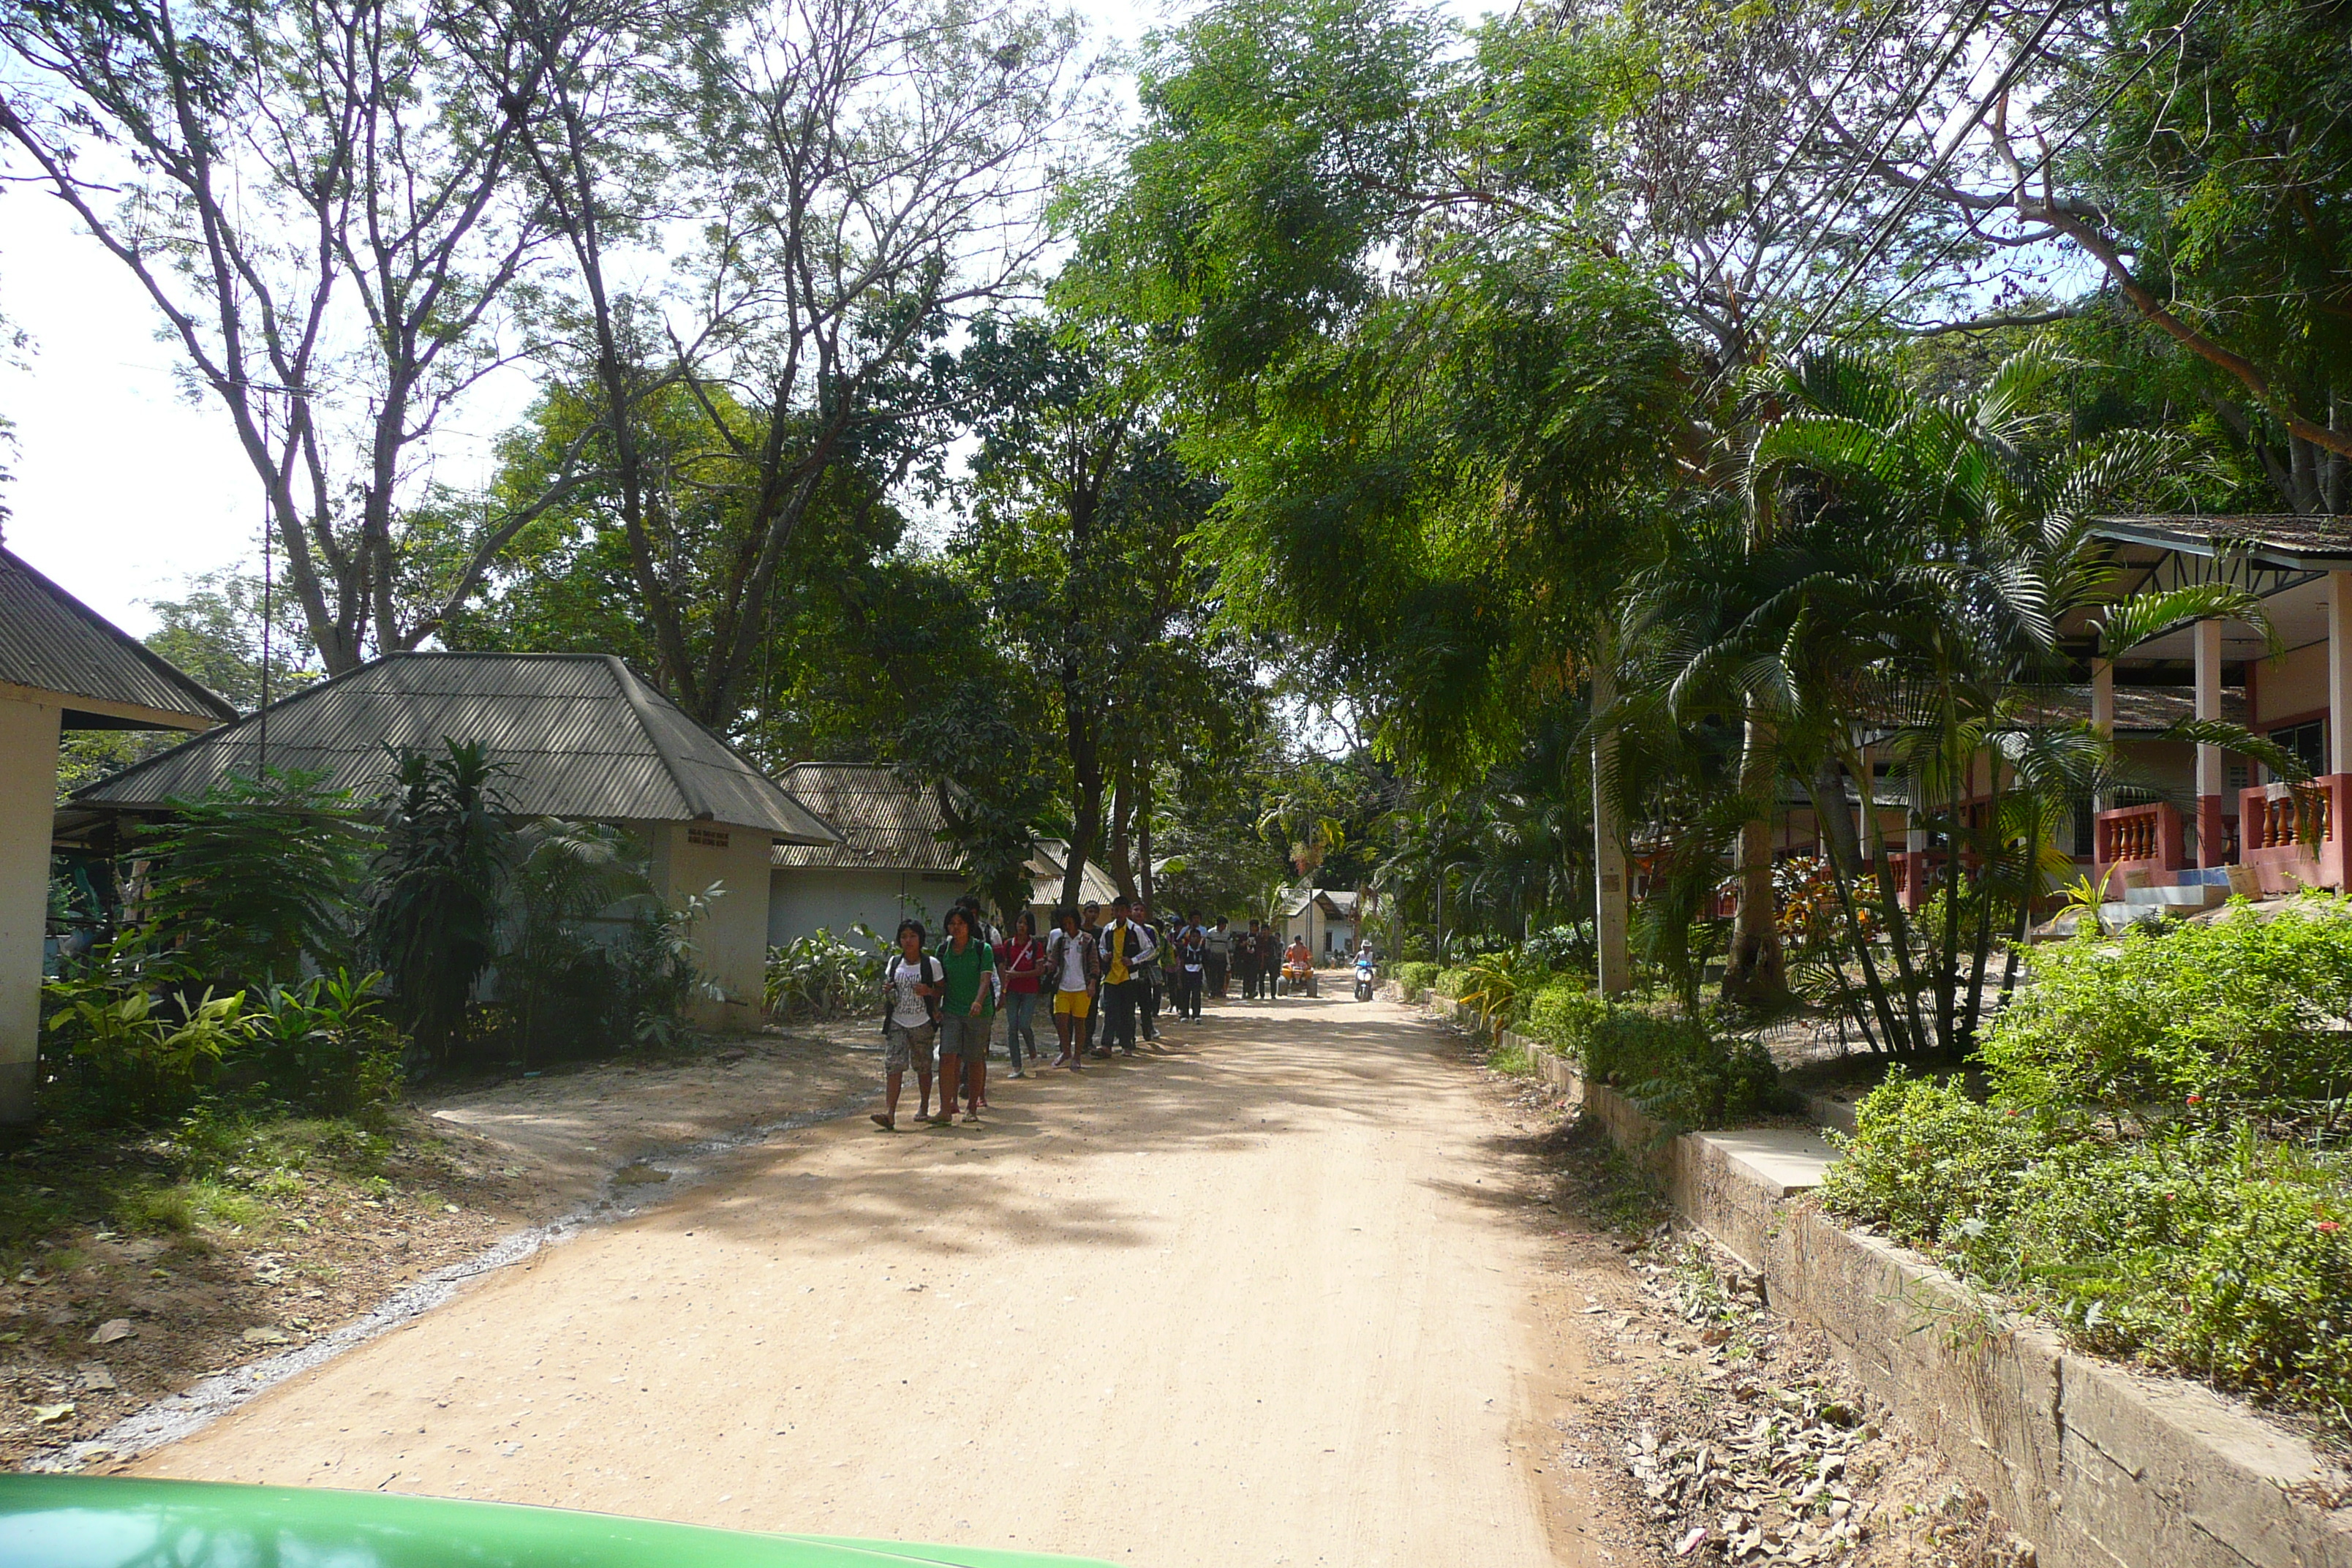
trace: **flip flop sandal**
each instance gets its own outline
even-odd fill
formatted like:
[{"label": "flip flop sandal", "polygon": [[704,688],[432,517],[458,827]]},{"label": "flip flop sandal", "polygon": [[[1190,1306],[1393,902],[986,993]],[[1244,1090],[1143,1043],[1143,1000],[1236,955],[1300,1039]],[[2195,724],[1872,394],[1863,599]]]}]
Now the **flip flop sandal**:
[{"label": "flip flop sandal", "polygon": [[895,1119],[884,1113],[870,1113],[870,1120],[884,1130],[895,1131]]}]

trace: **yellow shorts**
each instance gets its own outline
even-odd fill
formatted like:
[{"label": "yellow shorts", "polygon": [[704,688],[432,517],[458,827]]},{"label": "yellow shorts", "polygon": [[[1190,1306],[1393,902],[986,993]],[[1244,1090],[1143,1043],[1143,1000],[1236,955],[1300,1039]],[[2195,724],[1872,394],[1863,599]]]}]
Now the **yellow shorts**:
[{"label": "yellow shorts", "polygon": [[1052,1010],[1055,1015],[1065,1015],[1078,1018],[1085,1018],[1090,1014],[1091,994],[1085,990],[1057,990],[1055,994]]}]

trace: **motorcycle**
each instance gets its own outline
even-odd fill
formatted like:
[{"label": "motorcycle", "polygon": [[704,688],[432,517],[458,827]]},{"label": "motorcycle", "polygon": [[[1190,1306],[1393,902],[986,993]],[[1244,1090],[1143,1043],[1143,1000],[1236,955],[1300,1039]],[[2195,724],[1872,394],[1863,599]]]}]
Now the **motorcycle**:
[{"label": "motorcycle", "polygon": [[1369,952],[1358,952],[1354,965],[1354,996],[1359,1002],[1373,1000],[1378,985],[1375,959]]}]

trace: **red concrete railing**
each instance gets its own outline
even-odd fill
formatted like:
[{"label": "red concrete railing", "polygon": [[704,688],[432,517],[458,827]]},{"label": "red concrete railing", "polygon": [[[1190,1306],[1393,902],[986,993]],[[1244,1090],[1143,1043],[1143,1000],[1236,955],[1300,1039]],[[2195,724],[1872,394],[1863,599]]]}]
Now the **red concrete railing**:
[{"label": "red concrete railing", "polygon": [[2325,774],[2300,787],[2278,783],[2241,791],[2242,864],[2255,869],[2263,893],[2288,892],[2301,887],[2346,888],[2347,854],[2343,830],[2347,807],[2352,807],[2352,774]]},{"label": "red concrete railing", "polygon": [[2095,822],[2095,844],[2096,863],[2105,868],[2104,881],[2112,897],[2119,897],[2132,872],[2161,874],[2161,885],[2170,885],[2170,874],[2185,867],[2184,826],[2180,812],[2166,803],[2158,803],[2124,807],[2098,814]]}]

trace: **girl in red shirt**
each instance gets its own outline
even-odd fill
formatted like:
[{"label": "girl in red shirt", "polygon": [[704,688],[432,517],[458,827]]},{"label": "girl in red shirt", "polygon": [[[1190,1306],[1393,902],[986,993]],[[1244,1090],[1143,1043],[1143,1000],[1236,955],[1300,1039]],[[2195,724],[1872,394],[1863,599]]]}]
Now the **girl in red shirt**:
[{"label": "girl in red shirt", "polygon": [[1004,1007],[1013,1078],[1026,1078],[1024,1065],[1024,1040],[1032,1058],[1038,1053],[1032,1018],[1039,993],[1045,945],[1035,933],[1033,915],[1025,910],[1016,919],[1012,935],[996,945],[997,972],[1004,977]]}]

